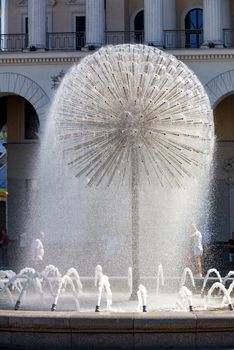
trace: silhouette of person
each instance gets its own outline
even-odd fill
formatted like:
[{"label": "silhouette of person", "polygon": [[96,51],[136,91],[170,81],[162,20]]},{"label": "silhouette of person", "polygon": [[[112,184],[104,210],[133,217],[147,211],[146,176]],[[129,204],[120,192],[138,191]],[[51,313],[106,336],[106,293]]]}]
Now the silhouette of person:
[{"label": "silhouette of person", "polygon": [[232,232],[232,236],[228,241],[229,256],[229,260],[230,266],[232,269],[234,265],[234,232]]},{"label": "silhouette of person", "polygon": [[192,233],[190,236],[192,239],[192,249],[193,255],[195,262],[196,270],[196,274],[198,277],[202,277],[202,257],[203,253],[202,236],[201,232],[198,230],[195,224],[192,224],[191,227]]}]

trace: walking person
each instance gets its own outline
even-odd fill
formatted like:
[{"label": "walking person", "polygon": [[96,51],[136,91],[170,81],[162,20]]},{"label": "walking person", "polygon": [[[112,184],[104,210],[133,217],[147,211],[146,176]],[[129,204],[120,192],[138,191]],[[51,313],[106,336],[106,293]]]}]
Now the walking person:
[{"label": "walking person", "polygon": [[31,244],[31,255],[33,267],[36,271],[40,272],[43,270],[44,264],[43,266],[44,252],[44,248],[43,244],[44,236],[44,232],[42,232],[40,231],[33,240]]},{"label": "walking person", "polygon": [[195,224],[192,224],[191,227],[192,232],[190,236],[192,240],[192,251],[195,263],[196,270],[196,274],[198,277],[202,277],[202,257],[203,253],[202,236],[201,232],[198,230]]}]

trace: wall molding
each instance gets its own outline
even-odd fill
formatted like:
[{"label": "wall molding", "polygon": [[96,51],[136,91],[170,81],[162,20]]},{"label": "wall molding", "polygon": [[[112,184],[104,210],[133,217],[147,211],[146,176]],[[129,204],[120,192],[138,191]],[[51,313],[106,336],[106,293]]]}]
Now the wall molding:
[{"label": "wall molding", "polygon": [[[28,6],[28,0],[18,0],[17,2],[17,6],[20,7],[24,7]],[[52,7],[56,5],[57,1],[58,0],[47,0],[47,6],[51,6]]]},{"label": "wall molding", "polygon": [[64,63],[68,63],[79,62],[81,58],[79,57],[31,57],[33,58],[28,57],[20,58],[21,57],[7,58],[1,58],[1,55],[0,58],[0,65],[19,64],[47,64]]},{"label": "wall molding", "polygon": [[[228,53],[224,54],[224,53],[204,54],[193,54],[189,55],[185,54],[175,54],[171,53],[174,55],[179,59],[184,61],[194,61],[201,60],[205,61],[214,60],[233,60],[234,58],[234,54],[232,53]],[[169,51],[166,52],[170,53]]]},{"label": "wall molding", "polygon": [[79,0],[67,0],[66,3],[68,5],[74,5],[78,4]]},{"label": "wall molding", "polygon": [[[3,57],[7,54],[0,54],[0,64],[14,64],[30,63],[34,64],[41,63],[60,63],[79,62],[80,59],[84,57],[86,52],[82,50],[82,54],[78,53],[74,50],[66,53],[66,57],[64,56],[56,56],[56,52],[49,51],[44,53],[40,52],[39,55],[44,57],[33,56],[29,56],[33,54],[30,52],[26,52],[12,53],[13,57],[9,57],[11,53],[7,53],[8,57]],[[200,60],[207,61],[227,61],[234,60],[234,54],[201,54],[187,55],[183,54],[183,55],[168,51],[166,52],[173,55],[178,59],[182,61],[202,61]],[[22,55],[27,53],[27,57],[19,57]],[[51,54],[55,55],[52,57],[46,57]],[[74,55],[79,54],[79,57]]]}]

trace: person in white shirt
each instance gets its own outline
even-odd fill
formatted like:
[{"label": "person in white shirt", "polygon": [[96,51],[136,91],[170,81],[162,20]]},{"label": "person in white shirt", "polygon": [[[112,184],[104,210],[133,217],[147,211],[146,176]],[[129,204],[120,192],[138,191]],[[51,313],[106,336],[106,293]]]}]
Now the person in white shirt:
[{"label": "person in white shirt", "polygon": [[191,227],[192,233],[190,237],[192,238],[192,243],[193,255],[195,260],[197,276],[200,277],[202,277],[202,257],[203,253],[202,236],[201,232],[198,230],[195,224],[192,224]]},{"label": "person in white shirt", "polygon": [[43,243],[44,237],[44,232],[39,232],[36,237],[32,242],[31,245],[31,254],[33,265],[33,266],[37,271],[41,270],[43,266],[44,252],[44,247],[42,241]]}]

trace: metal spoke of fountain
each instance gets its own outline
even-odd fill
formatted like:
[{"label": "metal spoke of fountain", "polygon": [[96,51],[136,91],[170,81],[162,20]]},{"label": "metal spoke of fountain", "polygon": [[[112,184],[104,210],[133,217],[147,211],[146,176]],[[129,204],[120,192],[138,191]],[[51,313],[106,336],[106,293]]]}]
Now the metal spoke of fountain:
[{"label": "metal spoke of fountain", "polygon": [[132,192],[133,269],[133,275],[139,275],[138,260],[139,238],[138,189],[140,181],[146,178],[150,184],[155,180],[159,185],[165,187],[183,187],[186,180],[200,172],[201,168],[210,162],[213,139],[213,119],[209,101],[202,85],[194,74],[186,65],[179,61],[175,57],[153,47],[141,45],[120,45],[103,47],[93,54],[87,56],[65,76],[57,93],[52,111],[59,140],[62,146],[64,156],[77,177],[85,176],[89,185],[99,185],[103,183],[109,186],[115,178],[121,181],[130,180]]},{"label": "metal spoke of fountain", "polygon": [[99,184],[105,181],[110,184],[114,176],[119,175],[123,178],[127,175],[126,168],[131,167],[132,154],[137,150],[139,167],[149,179],[156,176],[159,184],[164,185],[183,186],[183,177],[194,176],[194,166],[202,166],[209,153],[213,130],[212,119],[212,114],[207,96],[196,76],[181,62],[157,49],[151,47],[139,45],[123,45],[103,48],[96,53],[85,58],[67,74],[57,95],[54,114],[58,133],[63,146],[65,157],[77,176],[86,175],[90,184]]}]

